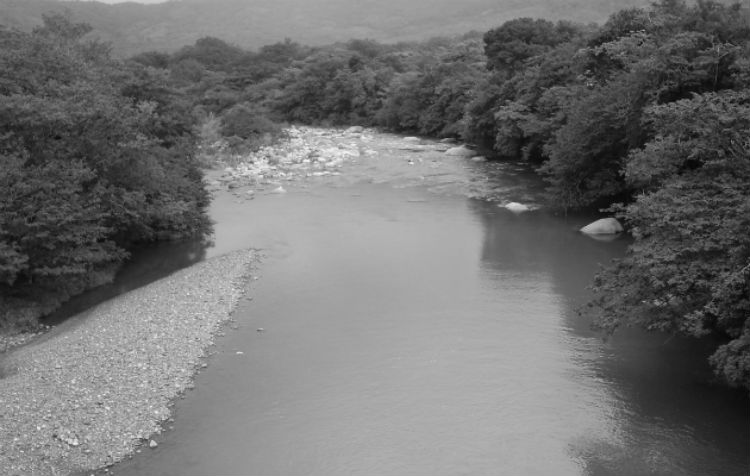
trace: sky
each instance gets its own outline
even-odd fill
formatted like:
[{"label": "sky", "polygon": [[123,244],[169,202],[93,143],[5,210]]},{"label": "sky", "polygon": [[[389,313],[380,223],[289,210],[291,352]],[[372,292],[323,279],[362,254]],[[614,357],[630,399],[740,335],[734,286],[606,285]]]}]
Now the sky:
[{"label": "sky", "polygon": [[[168,0],[95,0],[97,1],[108,4],[121,3],[128,1],[138,3],[147,4],[162,3]],[[91,1],[95,1],[93,0],[88,0]]]}]

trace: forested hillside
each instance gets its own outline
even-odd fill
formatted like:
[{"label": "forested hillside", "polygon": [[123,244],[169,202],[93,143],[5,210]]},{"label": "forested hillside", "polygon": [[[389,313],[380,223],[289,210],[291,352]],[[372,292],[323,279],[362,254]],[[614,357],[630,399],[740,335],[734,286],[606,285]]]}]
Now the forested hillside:
[{"label": "forested hillside", "polygon": [[648,3],[644,0],[567,0],[563,1],[543,0],[422,0],[402,1],[396,0],[360,1],[336,0],[183,0],[151,5],[128,3],[109,5],[97,2],[42,0],[0,0],[0,24],[28,31],[42,23],[41,13],[68,11],[74,21],[90,24],[98,38],[113,43],[115,55],[128,55],[147,50],[175,50],[204,36],[214,36],[246,48],[255,48],[288,38],[304,44],[319,45],[356,38],[368,38],[388,42],[422,40],[435,36],[462,34],[472,30],[483,31],[513,18],[525,16],[573,20],[584,23],[604,21],[608,15],[620,8]]}]

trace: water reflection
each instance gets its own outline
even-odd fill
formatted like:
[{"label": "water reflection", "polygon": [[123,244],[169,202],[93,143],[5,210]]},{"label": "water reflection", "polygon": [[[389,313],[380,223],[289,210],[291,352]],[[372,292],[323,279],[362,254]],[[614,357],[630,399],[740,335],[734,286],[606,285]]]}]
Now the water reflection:
[{"label": "water reflection", "polygon": [[503,275],[514,274],[518,277],[531,274],[544,274],[560,297],[561,317],[567,330],[569,351],[578,368],[573,376],[579,385],[587,388],[591,412],[597,415],[604,430],[581,436],[570,441],[570,457],[581,462],[584,473],[591,476],[656,474],[663,475],[745,475],[750,463],[747,450],[750,445],[750,410],[745,392],[729,390],[715,383],[706,362],[711,342],[625,329],[606,342],[590,330],[590,322],[575,311],[586,299],[588,281],[599,266],[624,253],[629,240],[621,238],[612,242],[595,241],[575,231],[591,217],[575,216],[567,220],[542,212],[515,215],[486,202],[472,201],[472,208],[485,230],[481,257],[488,280]]}]

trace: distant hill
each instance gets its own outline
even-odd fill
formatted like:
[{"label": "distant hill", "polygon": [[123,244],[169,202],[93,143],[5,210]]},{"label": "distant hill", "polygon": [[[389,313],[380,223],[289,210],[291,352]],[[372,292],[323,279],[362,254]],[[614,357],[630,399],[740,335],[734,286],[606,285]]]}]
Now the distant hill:
[{"label": "distant hill", "polygon": [[604,21],[613,12],[627,7],[646,5],[649,0],[174,0],[166,3],[149,5],[130,3],[110,5],[98,2],[39,0],[0,0],[0,25],[28,30],[40,24],[43,12],[68,11],[73,19],[91,24],[96,36],[113,44],[116,54],[127,55],[148,50],[175,50],[204,36],[214,36],[243,47],[254,48],[288,38],[305,44],[318,45],[355,38],[367,38],[385,42],[421,40],[436,36],[454,35],[476,30],[485,31],[510,19],[521,17],[547,18],[553,20],[564,19],[584,23]]}]

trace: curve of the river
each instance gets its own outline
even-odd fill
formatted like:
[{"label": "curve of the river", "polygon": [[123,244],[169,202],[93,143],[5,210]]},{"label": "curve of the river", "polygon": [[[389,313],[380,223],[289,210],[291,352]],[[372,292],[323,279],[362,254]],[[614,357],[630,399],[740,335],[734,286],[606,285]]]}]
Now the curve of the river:
[{"label": "curve of the river", "polygon": [[[304,174],[282,183],[286,193],[271,193],[275,185],[254,189],[253,201],[242,187],[216,195],[211,212],[216,224],[214,246],[201,253],[210,256],[250,246],[265,250],[260,280],[251,283],[249,299],[236,311],[237,328],[227,333],[193,391],[177,404],[174,428],[158,438],[159,446],[109,470],[116,475],[612,475],[747,475],[750,464],[750,412],[746,394],[727,390],[711,381],[702,344],[626,330],[605,343],[575,311],[588,297],[586,288],[599,265],[623,254],[627,240],[597,241],[576,232],[591,216],[558,216],[541,209],[517,215],[499,206],[509,201],[539,203],[540,183],[522,167],[447,156],[436,142],[407,146],[399,136],[372,134],[364,139],[339,136],[324,138],[360,150],[330,173]],[[173,259],[186,261],[181,250]]]}]

